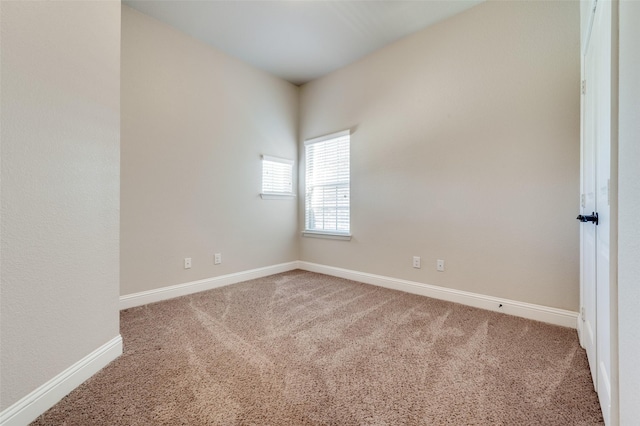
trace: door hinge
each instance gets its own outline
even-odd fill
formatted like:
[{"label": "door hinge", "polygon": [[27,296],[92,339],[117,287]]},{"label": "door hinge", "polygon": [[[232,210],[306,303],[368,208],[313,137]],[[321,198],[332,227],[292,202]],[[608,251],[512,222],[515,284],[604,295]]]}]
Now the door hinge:
[{"label": "door hinge", "polygon": [[583,95],[586,94],[586,80],[582,80],[581,83],[581,92]]},{"label": "door hinge", "polygon": [[581,318],[583,322],[586,320],[585,308],[583,306],[581,309]]}]

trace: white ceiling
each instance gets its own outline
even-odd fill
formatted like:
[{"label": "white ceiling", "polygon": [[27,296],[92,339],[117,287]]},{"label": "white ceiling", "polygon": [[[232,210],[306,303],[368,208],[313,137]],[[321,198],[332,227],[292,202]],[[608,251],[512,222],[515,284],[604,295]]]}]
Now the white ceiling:
[{"label": "white ceiling", "polygon": [[168,0],[124,0],[123,3],[172,26],[223,51],[232,56],[298,85],[312,80],[344,66],[392,42],[465,10],[485,0],[359,1],[244,1],[238,0],[216,1]]}]

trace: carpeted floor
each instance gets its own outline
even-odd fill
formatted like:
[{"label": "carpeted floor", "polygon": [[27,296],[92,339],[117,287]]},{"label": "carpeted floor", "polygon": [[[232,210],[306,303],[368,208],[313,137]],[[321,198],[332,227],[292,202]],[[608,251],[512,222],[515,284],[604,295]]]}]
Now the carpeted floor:
[{"label": "carpeted floor", "polygon": [[124,354],[35,421],[35,425],[487,425],[602,425],[602,418],[589,373],[585,353],[579,346],[575,330],[568,329],[309,272],[293,271],[121,312],[121,330],[125,347]]}]

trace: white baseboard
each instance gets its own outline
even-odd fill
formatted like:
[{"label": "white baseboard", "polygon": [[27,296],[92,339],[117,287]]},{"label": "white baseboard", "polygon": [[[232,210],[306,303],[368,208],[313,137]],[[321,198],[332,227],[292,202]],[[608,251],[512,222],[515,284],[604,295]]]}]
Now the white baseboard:
[{"label": "white baseboard", "polygon": [[22,426],[27,425],[58,402],[74,389],[122,354],[122,337],[118,335],[53,378],[0,413],[0,426]]},{"label": "white baseboard", "polygon": [[425,296],[516,316],[575,329],[577,325],[578,313],[571,311],[500,298],[421,283],[361,272],[323,265],[308,262],[300,261],[298,267],[304,270],[315,272],[388,288]]},{"label": "white baseboard", "polygon": [[599,399],[602,413],[605,425],[610,425],[611,411],[611,387],[609,375],[604,363],[599,361],[598,366],[598,385],[597,392]]},{"label": "white baseboard", "polygon": [[[578,313],[571,311],[489,296],[416,282],[301,261],[285,263],[186,283],[138,293],[120,296],[120,309],[143,305],[267,276],[297,269],[315,272],[443,300],[571,328],[581,328]],[[122,337],[118,335],[58,375],[0,413],[0,426],[22,426],[28,424],[101,369],[122,354]]]},{"label": "white baseboard", "polygon": [[292,270],[299,268],[299,261],[284,263],[250,270],[204,279],[160,288],[147,291],[120,296],[120,310],[157,302],[203,291],[221,287],[249,280],[263,277]]},{"label": "white baseboard", "polygon": [[279,264],[191,282],[120,296],[120,309],[125,309],[143,305],[216,288],[297,269],[324,274],[411,293],[497,312],[501,312],[506,314],[576,329],[579,325],[577,312],[490,296],[394,278],[302,261],[294,261]]},{"label": "white baseboard", "polygon": [[186,283],[127,295],[120,296],[120,309],[130,308],[229,285],[296,269],[311,271],[420,295],[453,302],[484,309],[576,329],[579,325],[577,312],[538,305],[490,296],[389,277],[302,261],[295,261]]},{"label": "white baseboard", "polygon": [[580,314],[578,313],[576,320],[576,328],[578,336],[580,346],[585,349],[585,346],[583,338],[583,322]]}]

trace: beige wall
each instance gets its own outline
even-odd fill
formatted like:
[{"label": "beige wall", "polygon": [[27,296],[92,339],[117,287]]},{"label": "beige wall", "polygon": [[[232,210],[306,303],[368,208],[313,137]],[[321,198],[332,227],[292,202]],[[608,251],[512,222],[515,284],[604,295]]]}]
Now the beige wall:
[{"label": "beige wall", "polygon": [[[350,242],[309,238],[301,238],[300,258],[307,261],[576,311],[579,303],[579,228],[575,219],[579,206],[579,29],[580,19],[578,2],[488,2],[389,46],[352,65],[301,87],[300,160],[304,155],[302,140],[354,127],[351,150],[352,200],[351,216],[353,238]],[[412,269],[411,256],[422,256],[423,269]],[[446,273],[436,272],[436,259],[446,260]],[[303,197],[300,191],[299,214],[303,215]]]},{"label": "beige wall", "polygon": [[640,74],[640,52],[637,47],[640,36],[640,2],[620,1],[619,8],[619,148],[619,188],[618,207],[619,215],[618,230],[619,234],[618,249],[618,316],[620,421],[620,425],[630,425],[636,423],[640,417],[640,366],[637,361],[640,350],[640,312],[638,308],[640,299],[640,216],[640,135],[640,82],[638,78]]},{"label": "beige wall", "polygon": [[[261,197],[261,154],[296,159],[296,129],[298,102],[298,88],[238,61],[162,23],[127,7],[122,7],[122,69],[121,92],[122,99],[121,214],[121,294],[125,295],[230,273],[297,260],[298,252],[296,199],[263,201]],[[214,252],[222,252],[223,264],[213,265]],[[187,271],[183,268],[184,257],[192,257],[193,267]]]},{"label": "beige wall", "polygon": [[1,229],[2,235],[0,325],[0,411],[5,409],[115,337],[119,334],[118,298],[119,146],[120,2],[11,2],[1,1],[2,64],[1,69]]}]

